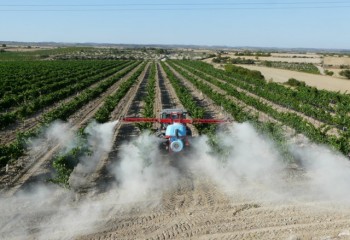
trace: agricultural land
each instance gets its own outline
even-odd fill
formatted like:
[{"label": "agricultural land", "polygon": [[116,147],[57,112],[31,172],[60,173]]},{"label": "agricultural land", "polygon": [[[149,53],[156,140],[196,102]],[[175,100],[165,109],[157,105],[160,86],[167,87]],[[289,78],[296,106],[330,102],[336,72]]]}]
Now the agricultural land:
[{"label": "agricultural land", "polygon": [[[350,80],[347,74],[350,68],[350,55],[327,52],[278,51],[234,49],[176,48],[148,46],[129,47],[121,46],[76,47],[72,46],[27,46],[11,45],[0,48],[0,239],[258,239],[350,239]],[[155,135],[158,123],[123,123],[123,117],[158,118],[161,110],[170,109],[186,109],[191,119],[222,119],[225,123],[215,125],[201,124],[189,124],[192,133],[190,154],[173,158],[160,152],[158,148],[160,139]]]}]

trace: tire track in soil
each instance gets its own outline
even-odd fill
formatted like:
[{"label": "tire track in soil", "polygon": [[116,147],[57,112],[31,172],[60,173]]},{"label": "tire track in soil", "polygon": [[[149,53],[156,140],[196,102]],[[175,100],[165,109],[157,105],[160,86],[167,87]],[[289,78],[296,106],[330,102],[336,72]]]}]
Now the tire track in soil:
[{"label": "tire track in soil", "polygon": [[[155,91],[155,96],[154,111],[154,115],[156,118],[159,117],[161,111],[163,107],[163,103],[164,101],[162,97],[162,93],[160,87],[160,78],[163,76],[160,76],[160,74],[158,64],[155,64],[156,70],[155,79],[156,77],[155,86],[156,90]],[[160,124],[159,123],[155,123],[153,126],[154,129],[158,129],[160,128]]]},{"label": "tire track in soil", "polygon": [[[170,198],[173,202],[168,208],[163,205],[152,208],[131,212],[118,212],[105,226],[103,231],[79,237],[78,239],[182,239],[186,238],[205,239],[321,239],[349,239],[350,217],[350,208],[341,209],[336,205],[323,202],[295,203],[289,201],[282,203],[256,203],[239,196],[227,197],[224,193],[201,174],[196,171],[192,190],[182,183],[181,188],[169,189],[163,196],[163,200]],[[187,195],[187,200],[176,201],[183,195]]]},{"label": "tire track in soil", "polygon": [[[54,153],[56,153],[60,148],[59,144],[52,143],[48,148],[38,152],[34,155],[30,155],[19,158],[16,162],[16,166],[12,166],[16,170],[12,170],[13,176],[6,176],[8,177],[1,180],[5,186],[1,189],[0,193],[9,196],[14,194],[24,185],[29,187],[36,182],[42,182],[50,177],[51,173],[51,165],[50,161]],[[105,99],[110,95],[117,91],[121,83],[127,80],[141,65],[140,63],[126,75],[115,83],[106,91],[98,97],[91,101],[69,117],[68,122],[72,125],[71,129],[77,129],[85,126],[103,104]]]},{"label": "tire track in soil", "polygon": [[177,102],[175,100],[174,95],[173,93],[171,97],[169,91],[167,88],[165,82],[165,74],[159,63],[157,65],[157,69],[158,83],[160,91],[160,99],[161,109],[159,110],[166,109],[177,108],[178,106]]},{"label": "tire track in soil", "polygon": [[211,226],[216,226],[226,221],[224,215],[230,216],[239,214],[257,206],[252,204],[232,205],[229,199],[209,181],[201,176],[198,172],[189,182],[188,177],[185,176],[174,189],[170,189],[163,194],[162,200],[160,205],[154,208],[144,210],[137,214],[128,212],[124,213],[120,213],[105,226],[106,230],[98,233],[88,235],[77,239],[173,239],[171,238],[179,239],[195,237],[202,235],[208,234]]}]

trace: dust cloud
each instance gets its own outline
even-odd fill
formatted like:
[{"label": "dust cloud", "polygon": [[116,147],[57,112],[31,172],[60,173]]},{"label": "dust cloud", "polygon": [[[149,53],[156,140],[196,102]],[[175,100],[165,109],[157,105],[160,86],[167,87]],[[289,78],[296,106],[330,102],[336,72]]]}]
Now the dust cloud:
[{"label": "dust cloud", "polygon": [[206,136],[198,138],[194,143],[195,151],[193,161],[189,164],[192,170],[201,172],[206,175],[220,186],[225,192],[233,194],[246,194],[252,196],[260,193],[266,196],[259,195],[258,198],[275,197],[275,190],[280,187],[281,178],[280,174],[284,167],[281,157],[273,142],[264,136],[259,134],[251,125],[247,123],[241,124],[234,124],[228,127],[227,131],[218,133],[218,138],[221,146],[223,146],[226,155],[223,159],[215,153],[209,154],[212,150],[208,143],[208,140]]},{"label": "dust cloud", "polygon": [[295,157],[299,159],[306,176],[313,197],[323,200],[335,200],[349,202],[350,204],[350,190],[349,186],[350,180],[350,162],[346,157],[332,150],[325,146],[316,145],[311,143],[311,144],[301,146],[295,145],[291,146],[291,150],[295,156]]},{"label": "dust cloud", "polygon": [[39,153],[44,151],[48,151],[49,148],[54,146],[58,144],[62,146],[62,151],[68,151],[75,146],[76,146],[77,142],[76,129],[73,129],[70,124],[59,120],[56,120],[47,127],[42,130],[38,137],[30,138],[27,142],[27,147],[29,150],[31,155],[33,156]]},{"label": "dust cloud", "polygon": [[[168,157],[161,154],[158,148],[160,140],[146,131],[139,136],[121,145],[118,154],[117,161],[111,165],[111,174],[115,176],[114,187],[107,192],[94,195],[77,196],[74,191],[60,188],[50,185],[41,185],[29,192],[21,192],[10,198],[0,198],[0,239],[19,238],[25,236],[30,239],[69,239],[101,229],[107,224],[109,219],[117,217],[119,213],[142,207],[161,205],[162,194],[170,189],[175,189],[182,176],[181,169],[170,163]],[[289,151],[298,161],[298,165],[291,166],[283,160],[274,142],[256,131],[253,126],[247,123],[239,124],[235,123],[228,127],[228,131],[218,133],[218,138],[225,150],[225,159],[215,153],[208,143],[208,137],[204,136],[193,139],[192,154],[184,161],[184,167],[194,175],[206,176],[229,195],[242,194],[251,200],[268,201],[274,201],[335,200],[346,201],[350,196],[350,190],[347,186],[350,180],[350,166],[346,158],[324,146],[320,146],[312,143],[298,144],[294,141],[290,142]],[[72,175],[86,177],[82,172],[87,173],[91,172],[101,158],[111,150],[113,139],[113,130],[118,122],[112,122],[101,125],[93,122],[87,127],[88,141],[89,146],[93,146],[93,153],[85,155],[80,159],[80,163]],[[39,140],[32,140],[33,148],[36,142],[43,147],[45,142],[60,142],[65,149],[73,148],[77,142],[76,134],[71,132],[69,125],[61,122],[55,122]],[[75,179],[71,176],[71,184],[81,184]]]},{"label": "dust cloud", "polygon": [[179,174],[178,170],[169,164],[169,160],[166,155],[161,156],[158,146],[160,140],[156,137],[146,132],[140,135],[141,136],[122,146],[119,153],[120,161],[113,168],[113,173],[114,173],[118,183],[118,189],[121,193],[121,202],[128,202],[137,199],[143,199],[160,197],[162,192],[176,185]]},{"label": "dust cloud", "polygon": [[200,137],[194,142],[195,154],[189,165],[193,170],[202,172],[217,183],[226,192],[230,194],[242,194],[251,199],[265,201],[295,201],[299,202],[312,200],[319,201],[331,200],[336,201],[350,203],[350,188],[347,187],[350,180],[350,164],[346,157],[325,146],[315,144],[302,137],[296,135],[294,139],[289,139],[289,151],[295,160],[294,164],[284,160],[275,143],[263,135],[258,133],[249,123],[235,123],[225,132],[219,132],[218,137],[222,145],[229,150],[224,161],[220,160],[220,157],[214,154],[209,154],[211,150],[206,137]]},{"label": "dust cloud", "polygon": [[87,136],[86,148],[90,150],[80,158],[79,162],[72,173],[69,180],[69,184],[73,189],[77,189],[87,184],[88,184],[88,175],[94,171],[99,162],[102,158],[106,158],[112,147],[113,143],[113,136],[114,130],[113,130],[118,123],[118,121],[108,122],[103,124],[99,124],[95,121],[93,121],[85,128],[84,132]]}]

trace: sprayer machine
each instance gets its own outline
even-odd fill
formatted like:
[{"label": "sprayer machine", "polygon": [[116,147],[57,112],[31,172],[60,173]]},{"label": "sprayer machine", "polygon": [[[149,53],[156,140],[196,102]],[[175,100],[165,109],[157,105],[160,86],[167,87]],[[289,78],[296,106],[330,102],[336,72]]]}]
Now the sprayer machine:
[{"label": "sprayer machine", "polygon": [[129,117],[121,118],[122,122],[129,123],[158,123],[158,127],[156,131],[157,136],[163,139],[162,144],[162,148],[169,153],[179,153],[189,149],[190,145],[190,141],[189,140],[192,136],[192,132],[187,124],[217,124],[229,122],[225,120],[211,119],[193,119],[187,118],[187,111],[182,109],[163,109],[160,113],[160,118],[141,118]]}]

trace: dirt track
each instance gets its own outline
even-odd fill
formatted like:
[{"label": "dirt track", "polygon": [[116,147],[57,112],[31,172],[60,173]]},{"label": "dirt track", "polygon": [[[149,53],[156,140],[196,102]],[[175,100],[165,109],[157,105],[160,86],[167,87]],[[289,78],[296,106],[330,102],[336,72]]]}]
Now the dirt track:
[{"label": "dirt track", "polygon": [[[143,154],[139,152],[147,138],[141,141],[129,143],[138,133],[136,127],[124,124],[115,132],[113,149],[105,161],[101,161],[95,173],[89,179],[99,191],[84,193],[66,191],[61,189],[45,190],[40,189],[32,193],[0,199],[0,239],[185,239],[350,239],[350,203],[345,199],[334,198],[328,188],[324,198],[318,192],[322,184],[312,182],[317,172],[303,170],[295,166],[285,165],[281,168],[271,167],[271,159],[275,158],[273,148],[269,148],[269,141],[252,133],[239,135],[240,127],[233,131],[238,136],[224,135],[234,142],[233,150],[243,147],[245,154],[231,156],[232,165],[210,165],[212,155],[206,153],[205,143],[197,143],[197,154],[171,161],[166,157],[157,157],[149,167],[135,168],[136,164],[144,164],[143,157],[152,157],[153,151]],[[137,82],[111,115],[114,120],[125,114],[139,116],[144,90],[148,75],[145,69]],[[165,108],[181,107],[180,102],[160,65],[158,63],[155,111]],[[191,90],[194,99],[207,108],[207,116],[220,116],[219,108],[201,96],[181,75],[177,75]],[[96,111],[106,95],[84,107],[85,116],[77,114],[71,118],[81,125],[91,118],[91,111]],[[325,179],[325,183],[336,183],[331,188],[340,189],[340,197],[349,196],[346,180],[337,182],[324,173],[320,179]],[[124,178],[118,179],[115,168],[126,171]],[[113,86],[107,94],[117,91],[117,86]],[[39,165],[39,171],[47,170],[45,166]],[[9,190],[15,193],[22,185]],[[338,168],[331,169],[326,166],[325,173]],[[254,170],[254,175],[250,175],[248,170]],[[234,165],[236,161],[241,161],[239,165]]]},{"label": "dirt track", "polygon": [[220,189],[208,178],[199,173],[188,171],[183,174],[177,185],[164,193],[159,204],[155,207],[142,208],[144,203],[140,203],[140,210],[135,211],[135,207],[126,212],[118,211],[99,232],[81,237],[77,239],[182,239],[186,238],[197,239],[350,239],[350,233],[350,209],[340,209],[332,204],[321,202],[295,202],[291,201],[270,203],[257,200],[253,200],[246,196],[235,194],[231,196]]}]

